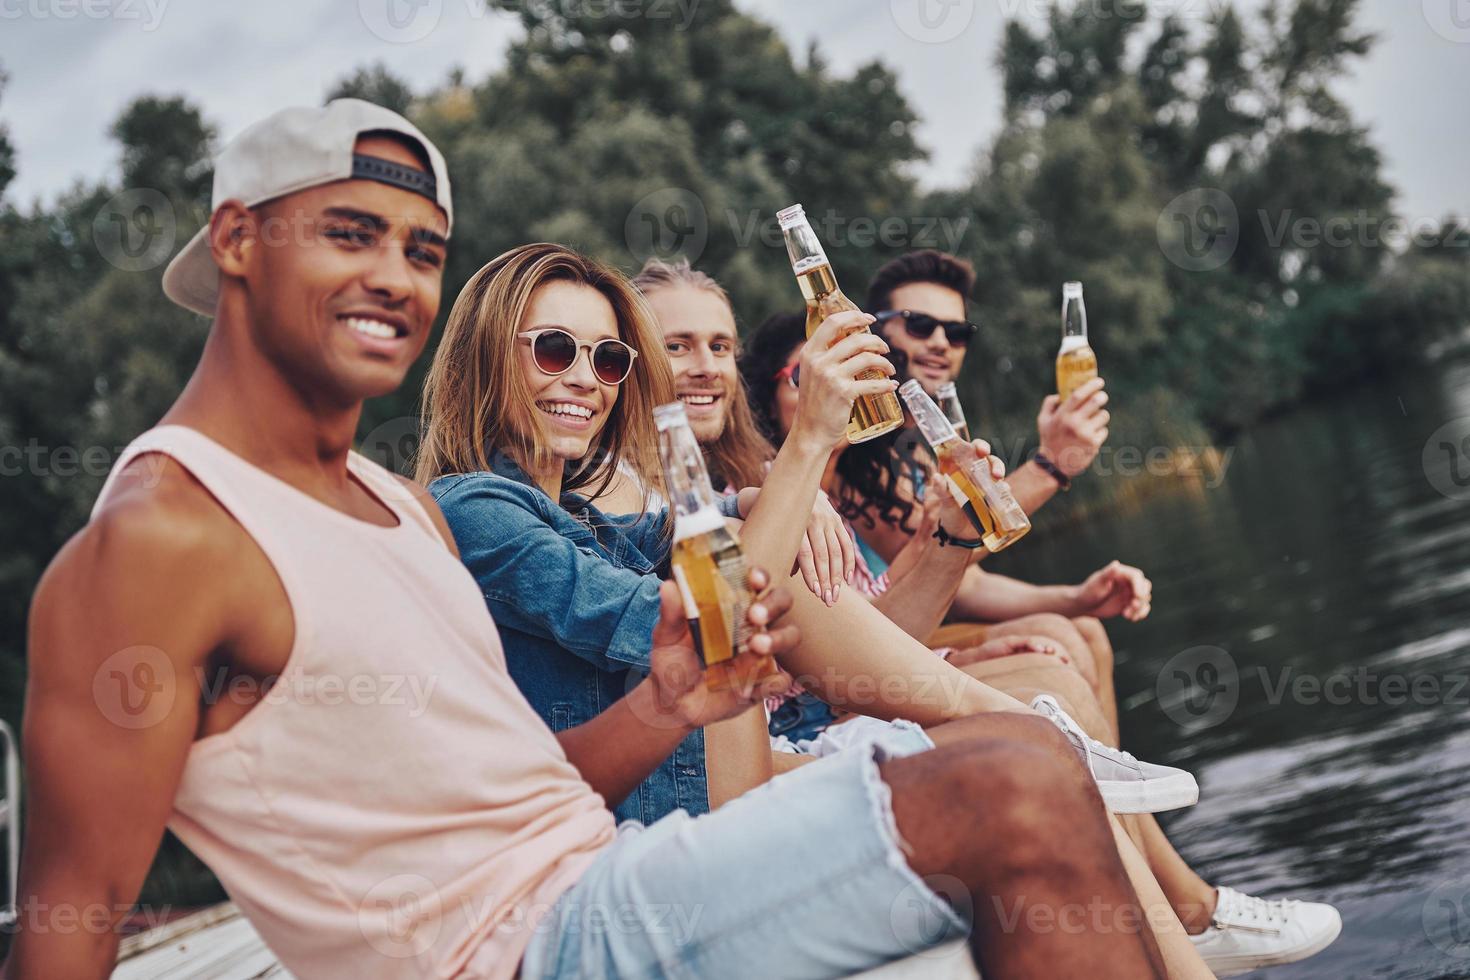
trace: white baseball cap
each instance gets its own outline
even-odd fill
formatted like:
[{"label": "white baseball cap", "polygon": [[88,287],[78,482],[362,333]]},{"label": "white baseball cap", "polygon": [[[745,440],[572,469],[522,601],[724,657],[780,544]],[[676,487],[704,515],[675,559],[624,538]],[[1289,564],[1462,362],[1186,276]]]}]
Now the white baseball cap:
[{"label": "white baseball cap", "polygon": [[[453,223],[450,183],[443,155],[421,131],[398,113],[359,99],[340,99],[318,108],[289,108],[251,126],[225,146],[215,161],[211,213],[227,200],[238,199],[249,208],[318,185],[354,178],[378,180],[433,199],[445,213],[451,231]],[[219,270],[212,255],[207,224],[168,265],[162,280],[165,294],[175,303],[205,316],[213,317],[219,290]],[[386,160],[354,154],[355,143],[361,134],[382,131],[400,134],[422,145],[432,165],[432,175]]]}]

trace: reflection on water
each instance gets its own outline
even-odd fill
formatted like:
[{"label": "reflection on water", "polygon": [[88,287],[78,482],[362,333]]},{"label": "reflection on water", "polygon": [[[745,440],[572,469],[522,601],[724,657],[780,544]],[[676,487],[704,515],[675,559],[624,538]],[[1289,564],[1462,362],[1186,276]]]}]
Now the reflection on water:
[{"label": "reflection on water", "polygon": [[[1048,534],[1044,512],[1030,548],[1017,547],[987,567],[1037,581],[1075,581],[1113,557],[1141,566],[1155,582],[1153,614],[1142,625],[1113,624],[1125,746],[1195,771],[1202,787],[1201,804],[1164,820],[1171,837],[1205,878],[1263,895],[1330,900],[1344,913],[1344,934],[1328,952],[1299,965],[1262,972],[1271,978],[1348,977],[1425,978],[1470,976],[1470,566],[1470,501],[1445,496],[1470,470],[1470,461],[1426,441],[1444,424],[1470,417],[1470,366],[1363,389],[1259,427],[1235,442],[1226,481],[1219,489],[1152,498],[1135,512],[1111,515],[1067,534]],[[1237,695],[1234,710],[1206,710]]]}]

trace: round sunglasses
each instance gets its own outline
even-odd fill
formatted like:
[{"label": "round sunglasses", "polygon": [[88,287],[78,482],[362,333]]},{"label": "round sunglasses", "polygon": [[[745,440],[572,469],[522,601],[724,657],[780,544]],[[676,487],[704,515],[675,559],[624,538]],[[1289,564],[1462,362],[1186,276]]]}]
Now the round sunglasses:
[{"label": "round sunglasses", "polygon": [[927,340],[932,336],[936,328],[943,328],[947,340],[952,346],[965,347],[978,331],[978,325],[965,321],[943,321],[929,315],[907,310],[890,310],[877,313],[874,318],[880,323],[885,323],[895,318],[901,318],[905,329],[910,336],[920,340]]},{"label": "round sunglasses", "polygon": [[517,338],[531,344],[534,365],[542,372],[551,376],[560,376],[572,368],[580,351],[585,348],[594,374],[601,383],[608,385],[619,385],[630,373],[638,353],[634,348],[618,339],[606,338],[595,343],[582,341],[563,328],[548,327],[519,333]]}]

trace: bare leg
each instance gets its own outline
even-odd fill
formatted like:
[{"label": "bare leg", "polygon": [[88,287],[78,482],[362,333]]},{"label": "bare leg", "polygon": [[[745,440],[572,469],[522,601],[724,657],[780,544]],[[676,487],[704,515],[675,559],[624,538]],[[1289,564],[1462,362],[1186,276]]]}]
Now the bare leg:
[{"label": "bare leg", "polygon": [[1133,815],[1130,831],[1159,884],[1189,934],[1197,934],[1209,927],[1217,905],[1218,891],[1197,874],[1174,848],[1152,814]]},{"label": "bare leg", "polygon": [[1139,897],[1129,880],[1095,787],[1056,730],[1046,721],[1001,713],[962,721],[964,732],[951,731],[940,749],[885,763],[881,773],[893,792],[893,809],[899,832],[907,843],[911,867],[941,891],[971,904],[975,914],[971,945],[984,976],[1030,978],[1064,977],[1133,978],[1162,977],[1165,960],[1142,916],[1133,915],[1132,928],[1066,928],[1060,924],[1080,915],[1085,924],[1088,908],[1139,910]]},{"label": "bare leg", "polygon": [[1151,867],[1119,824],[1119,817],[1113,816],[1112,827],[1117,847],[1163,955],[1169,978],[1213,978],[1214,974],[1207,967],[1189,939],[1185,928],[1181,923],[1171,902],[1162,889]]},{"label": "bare leg", "polygon": [[1000,691],[1028,704],[1039,694],[1048,694],[1056,698],[1061,707],[1078,722],[1089,735],[1107,744],[1113,743],[1109,726],[1098,705],[1092,689],[1078,673],[1057,662],[1056,658],[1043,654],[1020,654],[972,664],[961,668],[966,673],[981,680]]},{"label": "bare leg", "polygon": [[810,593],[800,581],[793,581],[790,589],[793,601],[788,618],[801,628],[802,643],[780,661],[783,667],[804,686],[841,711],[850,711],[887,720],[903,718],[927,726],[986,712],[1032,713],[1025,704],[998,691],[935,656],[932,651],[899,628],[852,589],[845,589],[831,608]]},{"label": "bare leg", "polygon": [[1078,617],[1070,620],[1081,634],[1089,647],[1097,677],[1094,689],[1097,694],[1098,702],[1107,718],[1113,732],[1118,732],[1118,714],[1114,681],[1114,651],[1106,630],[1101,621],[1093,617]]},{"label": "bare leg", "polygon": [[[1023,654],[979,663],[963,668],[1003,692],[1028,702],[1038,693],[1051,693],[1063,709],[1077,721],[1089,735],[1106,743],[1117,745],[1107,735],[1107,725],[1090,690],[1077,674],[1055,664],[1054,658],[1039,654]],[[1137,814],[1117,817],[1145,860],[1157,884],[1188,932],[1196,935],[1208,927],[1215,909],[1218,892],[1188,865],[1170,843],[1153,815]]]},{"label": "bare leg", "polygon": [[987,635],[988,639],[1004,636],[1027,635],[1048,637],[1062,646],[1090,685],[1095,685],[1097,678],[1097,668],[1093,661],[1090,647],[1083,635],[1071,620],[1059,614],[1049,613],[1039,613],[1004,621],[990,626]]}]

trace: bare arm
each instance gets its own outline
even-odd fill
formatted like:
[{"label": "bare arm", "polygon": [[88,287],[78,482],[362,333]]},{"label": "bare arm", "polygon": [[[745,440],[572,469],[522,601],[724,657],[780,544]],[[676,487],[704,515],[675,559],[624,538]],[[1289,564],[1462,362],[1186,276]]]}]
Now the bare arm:
[{"label": "bare arm", "polygon": [[[804,350],[800,369],[801,392],[795,421],[762,486],[760,493],[747,515],[742,540],[752,563],[773,569],[791,569],[805,536],[828,457],[844,434],[855,397],[892,391],[896,385],[886,377],[894,368],[883,356],[888,347],[881,338],[860,329],[873,320],[866,314],[850,312],[833,315],[816,330]],[[850,545],[844,532],[835,538],[846,551],[840,562],[844,569],[831,593],[831,604],[852,562]],[[883,372],[884,379],[859,381],[856,375],[871,370]],[[829,553],[814,555],[816,565],[831,567],[834,557]]]},{"label": "bare arm", "polygon": [[[1064,404],[1055,394],[1045,397],[1037,419],[1040,449],[1070,480],[1080,476],[1096,457],[1109,433],[1110,414],[1105,408],[1109,398],[1102,378],[1095,378],[1075,390]],[[1028,514],[1032,514],[1060,491],[1059,481],[1033,462],[1028,462],[1017,469],[1009,481],[1016,500]]]},{"label": "bare arm", "polygon": [[1077,587],[1056,585],[1045,586],[1035,585],[1002,575],[986,572],[978,566],[971,566],[965,575],[952,609],[953,617],[960,620],[988,623],[996,623],[1037,613],[1052,612],[1069,616],[1082,614],[1077,611]]},{"label": "bare arm", "polygon": [[[934,491],[927,494],[920,513],[918,530],[890,568],[890,587],[872,604],[913,637],[923,643],[944,620],[966,578],[966,569],[974,566],[975,556],[986,554],[984,549],[969,550],[952,545],[942,546],[932,534],[940,526],[952,537],[959,540],[974,540],[978,533],[937,476]],[[992,475],[998,479],[1005,478],[1004,465],[998,458],[991,456],[988,443],[977,439],[967,448],[961,445],[955,451],[962,465],[969,465],[970,451],[978,458],[989,460]]]},{"label": "bare arm", "polygon": [[[27,827],[20,882],[21,918],[5,975],[11,979],[107,977],[113,969],[119,936],[116,928],[135,901],[160,840],[200,717],[198,672],[211,650],[227,640],[230,618],[224,589],[199,586],[218,581],[229,560],[199,522],[146,505],[101,518],[66,546],[39,585],[31,610],[24,748],[28,780]],[[62,914],[82,927],[63,928]]]}]

